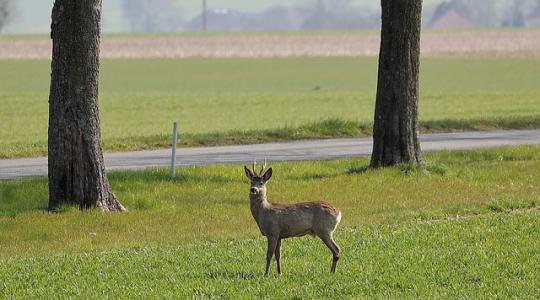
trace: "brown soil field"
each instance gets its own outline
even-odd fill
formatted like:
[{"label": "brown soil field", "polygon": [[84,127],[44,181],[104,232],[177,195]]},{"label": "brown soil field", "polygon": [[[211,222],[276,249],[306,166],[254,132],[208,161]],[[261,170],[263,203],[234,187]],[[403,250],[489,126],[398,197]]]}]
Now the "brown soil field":
[{"label": "brown soil field", "polygon": [[[300,56],[315,57],[340,56],[377,56],[380,40],[378,32],[364,32],[271,34],[238,34],[180,35],[162,36],[107,37],[102,40],[101,57],[109,59],[126,58],[177,58],[200,57],[244,57],[249,58],[282,57],[296,57]],[[540,30],[507,31],[476,30],[472,31],[429,31],[422,33],[421,52],[424,57],[499,58],[540,58]],[[51,59],[51,41],[43,39],[30,39],[2,38],[0,42],[0,59]]]}]

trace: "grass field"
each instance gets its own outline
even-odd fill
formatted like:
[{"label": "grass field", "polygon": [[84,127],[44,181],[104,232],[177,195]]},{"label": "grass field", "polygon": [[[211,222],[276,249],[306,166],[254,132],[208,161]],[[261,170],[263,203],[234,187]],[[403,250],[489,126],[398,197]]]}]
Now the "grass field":
[{"label": "grass field", "polygon": [[122,214],[103,214],[93,211],[83,212],[67,207],[55,214],[45,212],[47,192],[45,179],[0,182],[0,298],[48,298],[60,295],[79,298],[166,297],[253,297],[354,298],[358,297],[395,298],[536,298],[540,293],[540,215],[537,208],[540,204],[540,147],[522,146],[511,148],[426,154],[427,169],[416,169],[406,165],[380,170],[366,170],[367,159],[275,164],[269,199],[274,202],[285,202],[326,199],[342,209],[343,221],[335,235],[344,252],[335,277],[329,274],[331,256],[322,243],[312,238],[286,240],[284,244],[284,276],[263,278],[265,243],[249,213],[247,197],[248,187],[240,166],[216,166],[181,169],[179,178],[170,180],[165,169],[140,172],[117,172],[110,175],[114,190],[130,211]]},{"label": "grass field", "polygon": [[[168,146],[172,121],[179,121],[181,133],[180,143],[185,146],[269,141],[283,139],[313,138],[335,136],[355,136],[369,134],[373,112],[377,71],[375,58],[289,58],[285,59],[195,59],[173,60],[105,60],[102,65],[101,110],[104,147],[106,151],[145,149]],[[540,60],[468,59],[424,59],[422,65],[421,92],[421,122],[424,131],[540,127],[540,82],[537,75],[540,65]],[[42,155],[46,152],[48,90],[50,67],[48,61],[0,61],[0,121],[0,158]]]},{"label": "grass field", "polygon": [[[344,30],[340,31],[323,31],[227,33],[189,33],[105,35],[100,50],[101,59],[137,59],[222,58],[329,57],[378,57],[381,35],[375,30]],[[494,30],[426,30],[422,34],[421,56],[427,58],[503,58],[540,59],[540,30]],[[48,60],[51,56],[51,41],[44,36],[12,36],[8,37],[0,37],[0,59],[39,59]]]},{"label": "grass field", "polygon": [[179,242],[173,245],[143,247],[79,254],[70,253],[0,261],[0,296],[25,299],[34,298],[221,298],[235,299],[242,298],[318,298],[408,298],[412,299],[455,298],[503,298],[536,299],[540,293],[539,274],[540,236],[539,231],[540,213],[480,216],[469,219],[428,224],[409,224],[398,226],[369,226],[340,233],[338,239],[344,252],[335,277],[329,274],[330,256],[320,241],[308,239],[285,241],[283,264],[285,274],[279,277],[273,274],[266,278],[261,275],[264,262],[265,242],[260,239],[220,239],[212,241]]}]

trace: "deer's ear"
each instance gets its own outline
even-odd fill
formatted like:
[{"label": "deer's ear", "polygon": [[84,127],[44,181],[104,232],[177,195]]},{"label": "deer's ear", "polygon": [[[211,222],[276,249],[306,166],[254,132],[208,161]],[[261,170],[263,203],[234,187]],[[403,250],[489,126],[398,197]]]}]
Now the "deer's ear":
[{"label": "deer's ear", "polygon": [[272,168],[269,168],[264,174],[262,177],[265,182],[267,182],[272,176]]},{"label": "deer's ear", "polygon": [[247,178],[251,180],[252,179],[254,175],[251,170],[248,170],[250,169],[246,166],[244,166],[244,170]]}]

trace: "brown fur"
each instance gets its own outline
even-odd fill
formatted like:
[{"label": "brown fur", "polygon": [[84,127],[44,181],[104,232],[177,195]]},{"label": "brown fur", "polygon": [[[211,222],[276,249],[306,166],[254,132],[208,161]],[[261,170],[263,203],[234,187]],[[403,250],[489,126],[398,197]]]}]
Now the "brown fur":
[{"label": "brown fur", "polygon": [[[278,273],[281,274],[280,255],[281,240],[285,238],[294,237],[300,237],[306,235],[314,235],[319,237],[331,251],[333,256],[331,271],[335,272],[336,265],[339,258],[340,250],[338,245],[334,241],[332,235],[334,231],[341,219],[341,213],[339,209],[328,203],[322,202],[308,202],[293,204],[272,204],[267,201],[267,186],[266,184],[272,175],[272,168],[268,169],[261,175],[256,175],[255,166],[253,172],[245,167],[246,176],[250,179],[250,206],[251,212],[262,234],[267,237],[268,242],[267,261],[265,274],[268,275],[271,258],[275,253]],[[264,172],[264,168],[260,173]]]}]

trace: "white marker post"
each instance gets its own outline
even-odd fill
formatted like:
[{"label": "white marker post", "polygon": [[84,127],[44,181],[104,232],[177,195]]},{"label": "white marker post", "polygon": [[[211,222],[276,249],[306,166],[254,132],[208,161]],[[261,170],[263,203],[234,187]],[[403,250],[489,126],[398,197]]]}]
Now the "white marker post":
[{"label": "white marker post", "polygon": [[171,167],[171,176],[174,178],[176,175],[176,149],[178,140],[177,127],[177,122],[174,122],[173,125],[173,131],[172,148]]}]

